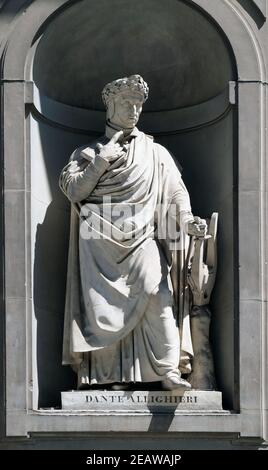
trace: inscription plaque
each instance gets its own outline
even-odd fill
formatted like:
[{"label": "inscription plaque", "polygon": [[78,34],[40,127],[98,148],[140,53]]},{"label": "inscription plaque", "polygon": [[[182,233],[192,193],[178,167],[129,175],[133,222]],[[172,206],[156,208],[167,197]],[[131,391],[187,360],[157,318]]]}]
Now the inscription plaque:
[{"label": "inscription plaque", "polygon": [[222,393],[213,391],[200,391],[196,390],[184,392],[184,393],[177,390],[171,391],[111,391],[89,390],[87,391],[78,391],[62,392],[62,409],[70,410],[91,411],[132,411],[136,412],[143,411],[162,412],[186,410],[201,410],[218,411],[222,410]]}]

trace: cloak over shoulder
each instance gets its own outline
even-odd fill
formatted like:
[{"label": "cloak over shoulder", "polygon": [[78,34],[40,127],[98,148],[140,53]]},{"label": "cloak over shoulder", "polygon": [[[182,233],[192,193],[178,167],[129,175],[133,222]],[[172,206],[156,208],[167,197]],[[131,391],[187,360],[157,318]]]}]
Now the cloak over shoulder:
[{"label": "cloak over shoulder", "polygon": [[[169,274],[172,262],[172,253],[167,240],[160,240],[159,234],[163,233],[171,206],[176,205],[178,221],[180,211],[191,212],[189,197],[178,169],[168,151],[143,133],[135,130],[127,150],[111,165],[95,153],[95,144],[75,151],[60,177],[60,187],[72,203],[66,296],[64,336],[63,363],[68,364],[80,363],[81,353],[105,348],[123,339],[134,328],[144,315],[151,293]],[[184,320],[184,350],[192,352],[188,325]],[[177,263],[174,267],[179,276]]]}]

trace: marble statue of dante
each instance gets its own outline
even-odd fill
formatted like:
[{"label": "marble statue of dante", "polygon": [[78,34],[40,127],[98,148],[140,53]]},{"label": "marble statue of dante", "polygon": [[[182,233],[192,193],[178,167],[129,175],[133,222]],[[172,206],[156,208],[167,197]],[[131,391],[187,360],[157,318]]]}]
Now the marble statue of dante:
[{"label": "marble statue of dante", "polygon": [[181,232],[196,237],[204,237],[207,228],[205,222],[192,215],[189,196],[180,173],[170,153],[150,136],[138,130],[136,126],[149,90],[141,76],[135,75],[113,81],[106,85],[101,94],[107,110],[107,117],[105,135],[97,140],[75,150],[60,176],[60,187],[72,204],[66,297],[63,354],[63,364],[71,364],[78,375],[78,388],[99,384],[105,384],[161,381],[164,389],[190,389],[191,385],[181,376],[190,366],[185,361],[192,353],[190,323],[179,321],[175,306],[179,282],[172,280],[171,272],[179,273],[178,265],[180,256],[174,257],[173,249],[167,238],[158,236],[166,222],[171,207],[175,208],[175,218]]}]

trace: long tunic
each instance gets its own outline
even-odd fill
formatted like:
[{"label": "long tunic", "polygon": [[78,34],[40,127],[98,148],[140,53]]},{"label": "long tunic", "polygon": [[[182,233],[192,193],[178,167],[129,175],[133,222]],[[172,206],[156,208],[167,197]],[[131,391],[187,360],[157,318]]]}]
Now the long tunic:
[{"label": "long tunic", "polygon": [[[129,338],[138,332],[152,306],[152,294],[156,292],[158,297],[157,306],[161,305],[161,297],[168,295],[172,299],[172,289],[169,277],[172,261],[172,250],[168,244],[175,236],[174,232],[167,235],[164,229],[168,220],[174,223],[174,216],[178,222],[182,211],[191,214],[189,196],[173,158],[165,148],[155,143],[151,137],[134,129],[127,148],[112,165],[96,153],[96,142],[78,149],[73,154],[68,164],[63,170],[60,177],[60,187],[72,203],[68,271],[66,293],[63,360],[63,364],[79,364],[85,352],[92,351],[92,383],[103,381],[101,375],[108,377],[108,381],[131,380],[156,380],[161,375],[153,365],[144,371],[155,370],[155,376],[151,373],[140,374],[113,373],[107,372],[107,362],[104,373],[96,372],[112,353],[114,359],[120,343],[122,363],[122,344],[129,342]],[[144,362],[152,353],[161,362],[163,351],[158,354],[151,350],[158,345],[144,347],[144,331],[138,342],[136,356],[140,353]],[[158,336],[162,324],[165,331],[163,318],[164,308],[160,311],[157,320],[150,319],[151,339]],[[179,355],[177,335],[173,338],[175,354]],[[189,344],[182,349],[191,351],[190,335],[185,331]],[[169,329],[176,326],[169,313]],[[126,349],[126,358],[133,345]],[[178,210],[170,215],[172,207]],[[172,312],[172,302],[168,303]],[[105,137],[100,141],[107,142]]]}]

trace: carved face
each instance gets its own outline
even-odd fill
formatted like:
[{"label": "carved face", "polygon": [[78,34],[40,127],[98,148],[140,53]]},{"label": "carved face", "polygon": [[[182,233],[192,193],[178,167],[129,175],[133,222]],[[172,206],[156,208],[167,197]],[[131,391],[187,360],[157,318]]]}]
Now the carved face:
[{"label": "carved face", "polygon": [[120,128],[128,129],[135,127],[139,119],[142,109],[143,102],[142,97],[139,93],[134,92],[130,91],[126,91],[119,94],[113,101],[109,106],[108,112],[110,121],[114,124]]}]

